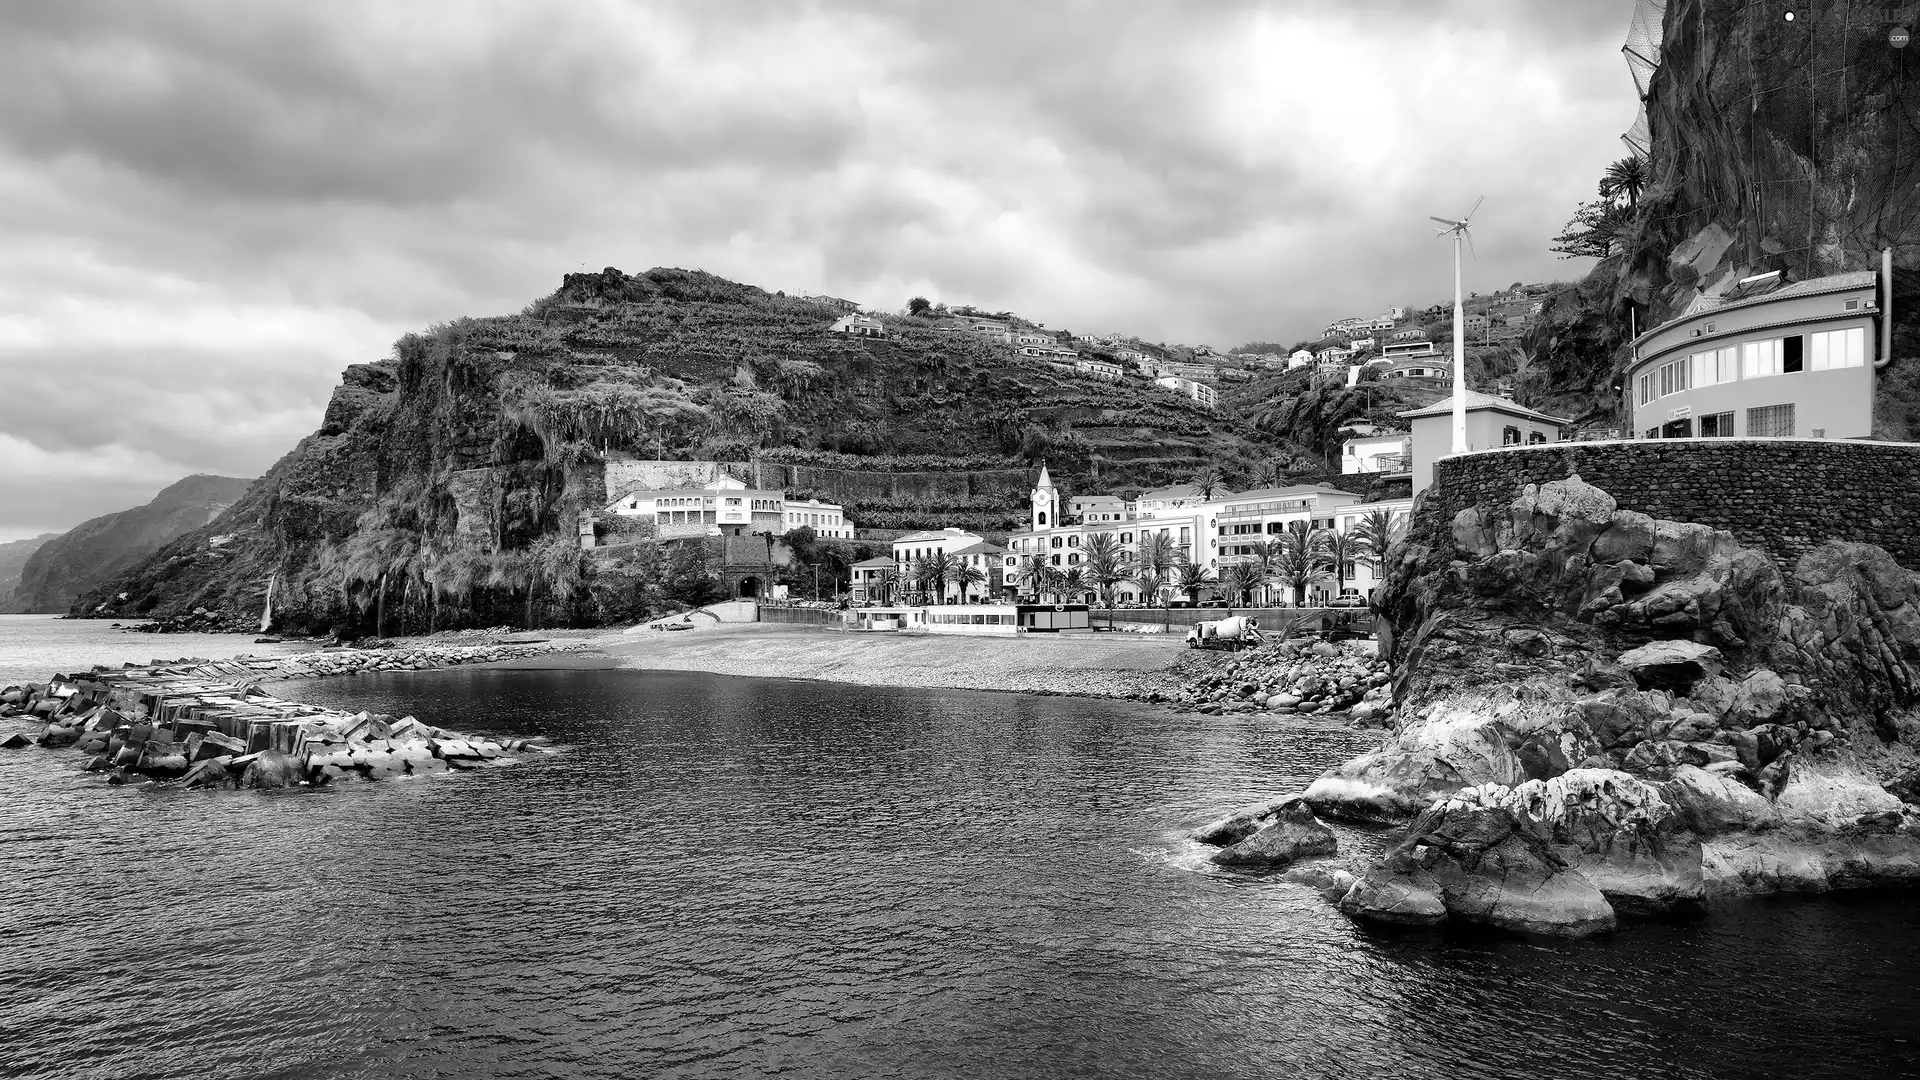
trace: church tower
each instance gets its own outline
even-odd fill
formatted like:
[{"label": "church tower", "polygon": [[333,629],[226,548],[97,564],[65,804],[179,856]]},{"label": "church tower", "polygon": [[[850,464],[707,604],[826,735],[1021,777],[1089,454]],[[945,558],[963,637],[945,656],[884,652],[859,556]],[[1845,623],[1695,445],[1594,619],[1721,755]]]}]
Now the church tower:
[{"label": "church tower", "polygon": [[1031,527],[1036,530],[1056,528],[1062,524],[1059,512],[1059,494],[1050,477],[1044,462],[1031,496],[1032,510]]}]

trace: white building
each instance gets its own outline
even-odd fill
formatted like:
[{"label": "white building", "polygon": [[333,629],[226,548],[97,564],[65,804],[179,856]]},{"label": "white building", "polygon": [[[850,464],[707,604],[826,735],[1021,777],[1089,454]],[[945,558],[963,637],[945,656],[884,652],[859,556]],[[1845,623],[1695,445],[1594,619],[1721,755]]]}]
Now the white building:
[{"label": "white building", "polygon": [[1187,397],[1209,409],[1216,408],[1218,403],[1218,395],[1215,388],[1194,380],[1177,376],[1164,376],[1154,380],[1156,385]]},{"label": "white building", "polygon": [[1115,382],[1121,381],[1124,375],[1124,369],[1118,365],[1082,358],[1074,359],[1074,369],[1077,373],[1099,379]]},{"label": "white building", "polygon": [[817,536],[852,539],[854,534],[851,523],[846,520],[843,507],[815,499],[801,501],[786,500],[784,510],[786,530],[808,527],[814,529]]},{"label": "white building", "polygon": [[1287,365],[1289,369],[1293,369],[1307,366],[1313,363],[1314,357],[1311,351],[1304,349],[1299,349],[1289,355]]},{"label": "white building", "polygon": [[778,534],[786,531],[785,495],[783,491],[751,489],[737,479],[723,475],[703,487],[630,490],[604,506],[605,511],[624,517],[652,518],[655,522],[658,537],[671,538],[748,532]]},{"label": "white building", "polygon": [[850,314],[837,319],[830,327],[830,332],[877,338],[885,336],[885,328],[876,320],[865,315]]},{"label": "white building", "polygon": [[1349,438],[1343,444],[1341,463],[1341,474],[1382,473],[1391,475],[1410,472],[1411,450],[1409,435],[1404,432],[1384,432],[1376,434]]},{"label": "white building", "polygon": [[892,541],[893,557],[896,563],[903,566],[914,560],[925,558],[937,553],[953,554],[958,551],[985,543],[985,538],[978,533],[950,527],[939,530],[929,530],[911,533]]}]

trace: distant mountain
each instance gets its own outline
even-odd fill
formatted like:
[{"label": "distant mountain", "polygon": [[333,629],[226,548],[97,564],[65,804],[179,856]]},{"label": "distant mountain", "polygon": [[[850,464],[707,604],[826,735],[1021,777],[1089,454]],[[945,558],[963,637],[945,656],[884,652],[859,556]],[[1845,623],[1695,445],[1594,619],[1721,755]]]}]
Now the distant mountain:
[{"label": "distant mountain", "polygon": [[[173,539],[205,525],[239,499],[253,480],[201,474],[190,476],[166,488],[145,506],[96,517],[61,535],[20,542],[34,544],[12,588],[10,610],[38,613],[68,612],[75,599],[138,564]],[[0,546],[1,553],[13,545]]]},{"label": "distant mountain", "polygon": [[16,610],[13,601],[13,594],[28,558],[39,548],[60,534],[46,533],[35,537],[0,544],[0,612],[11,612]]}]

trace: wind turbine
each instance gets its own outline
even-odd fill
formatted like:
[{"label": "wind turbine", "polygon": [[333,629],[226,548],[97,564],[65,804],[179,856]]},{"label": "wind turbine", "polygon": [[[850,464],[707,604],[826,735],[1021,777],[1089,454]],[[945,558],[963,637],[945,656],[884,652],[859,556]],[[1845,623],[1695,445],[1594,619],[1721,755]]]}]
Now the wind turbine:
[{"label": "wind turbine", "polygon": [[1461,240],[1465,239],[1470,250],[1472,245],[1469,229],[1471,219],[1485,199],[1483,194],[1463,219],[1457,220],[1438,217],[1429,218],[1444,226],[1436,232],[1436,237],[1452,236],[1455,279],[1455,298],[1453,318],[1453,373],[1452,454],[1465,453],[1468,449],[1465,426],[1466,392],[1464,373],[1464,321],[1462,283]]}]

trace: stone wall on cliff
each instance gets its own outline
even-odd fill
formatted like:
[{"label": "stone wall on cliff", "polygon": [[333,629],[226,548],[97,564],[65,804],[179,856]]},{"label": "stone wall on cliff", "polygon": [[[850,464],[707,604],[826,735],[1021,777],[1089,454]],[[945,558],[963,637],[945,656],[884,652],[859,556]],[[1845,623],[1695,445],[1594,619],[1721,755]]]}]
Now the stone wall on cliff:
[{"label": "stone wall on cliff", "polygon": [[1506,506],[1526,486],[1578,476],[1609,493],[1621,507],[1657,518],[1724,529],[1742,544],[1763,551],[1787,565],[1830,539],[1878,545],[1907,567],[1920,568],[1920,444],[1797,439],[1761,440],[1694,439],[1554,444],[1503,449],[1442,459],[1409,528],[1417,542],[1433,546],[1449,536],[1456,513],[1474,505]]}]

